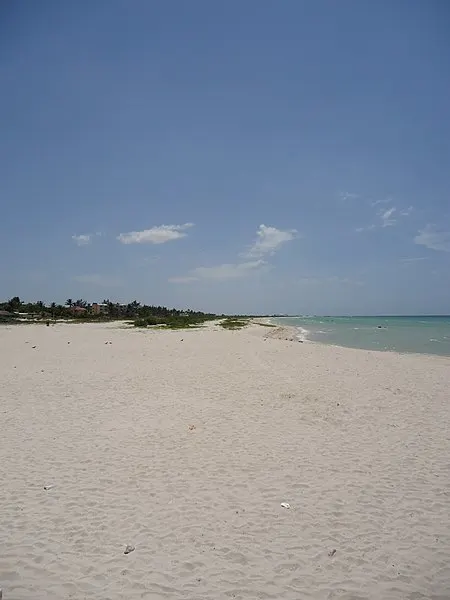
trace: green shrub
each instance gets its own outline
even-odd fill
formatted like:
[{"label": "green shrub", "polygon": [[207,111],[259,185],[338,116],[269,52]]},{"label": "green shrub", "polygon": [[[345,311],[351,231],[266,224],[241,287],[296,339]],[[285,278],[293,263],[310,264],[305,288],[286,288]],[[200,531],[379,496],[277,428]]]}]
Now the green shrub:
[{"label": "green shrub", "polygon": [[200,325],[209,319],[207,317],[193,316],[190,315],[186,316],[176,315],[178,316],[169,316],[165,317],[161,316],[150,315],[143,318],[137,319],[133,322],[136,327],[143,327],[160,325],[169,329],[182,329]]},{"label": "green shrub", "polygon": [[221,327],[232,330],[239,329],[243,328],[249,324],[249,322],[250,321],[241,319],[235,318],[227,318],[220,323]]}]

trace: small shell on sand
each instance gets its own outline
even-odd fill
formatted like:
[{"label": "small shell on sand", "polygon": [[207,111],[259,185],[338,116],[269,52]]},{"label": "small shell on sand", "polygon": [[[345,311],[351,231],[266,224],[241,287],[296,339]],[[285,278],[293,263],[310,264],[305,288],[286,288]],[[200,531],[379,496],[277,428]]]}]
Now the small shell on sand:
[{"label": "small shell on sand", "polygon": [[126,545],[125,549],[124,554],[128,554],[134,551],[135,549],[135,547],[131,545]]}]

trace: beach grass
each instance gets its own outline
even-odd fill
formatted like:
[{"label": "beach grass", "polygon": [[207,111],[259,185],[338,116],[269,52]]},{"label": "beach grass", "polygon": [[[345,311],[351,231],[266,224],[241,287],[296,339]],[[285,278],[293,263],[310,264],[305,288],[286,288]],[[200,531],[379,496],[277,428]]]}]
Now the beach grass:
[{"label": "beach grass", "polygon": [[249,320],[240,318],[234,318],[230,317],[220,322],[220,326],[224,328],[224,329],[233,330],[241,329],[249,324]]},{"label": "beach grass", "polygon": [[139,319],[136,319],[133,323],[135,327],[147,328],[148,327],[157,327],[163,329],[188,329],[200,327],[209,319],[205,318],[190,316],[165,317],[151,316]]}]

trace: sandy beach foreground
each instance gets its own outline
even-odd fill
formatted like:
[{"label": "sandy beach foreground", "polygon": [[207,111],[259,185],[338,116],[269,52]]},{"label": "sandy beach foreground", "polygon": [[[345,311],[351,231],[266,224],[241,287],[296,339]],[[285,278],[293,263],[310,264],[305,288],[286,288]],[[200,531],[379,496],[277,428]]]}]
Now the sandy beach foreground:
[{"label": "sandy beach foreground", "polygon": [[[70,325],[0,327],[0,400],[1,422],[0,459],[0,583],[4,600],[119,599],[231,599],[448,600],[450,596],[450,359],[344,349],[272,338],[273,330],[257,325],[233,333],[214,326],[192,331],[146,331],[107,325]],[[127,544],[135,549],[124,555]]]}]

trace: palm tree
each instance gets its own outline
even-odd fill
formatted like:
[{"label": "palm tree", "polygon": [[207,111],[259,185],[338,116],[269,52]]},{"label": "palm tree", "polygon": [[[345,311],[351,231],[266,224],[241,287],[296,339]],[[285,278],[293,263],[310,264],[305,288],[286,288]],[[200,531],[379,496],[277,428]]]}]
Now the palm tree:
[{"label": "palm tree", "polygon": [[117,317],[118,313],[118,306],[109,300],[107,301],[108,307],[108,315],[110,318],[114,318]]},{"label": "palm tree", "polygon": [[12,312],[17,312],[19,311],[22,304],[22,302],[18,296],[11,298],[8,302],[8,309]]},{"label": "palm tree", "polygon": [[140,303],[135,300],[134,301],[128,304],[126,310],[126,315],[131,317],[136,315],[140,306]]},{"label": "palm tree", "polygon": [[69,299],[67,299],[65,304],[67,305],[65,306],[72,307],[73,305],[73,301],[70,297]]}]

